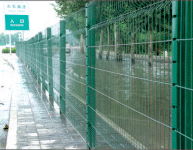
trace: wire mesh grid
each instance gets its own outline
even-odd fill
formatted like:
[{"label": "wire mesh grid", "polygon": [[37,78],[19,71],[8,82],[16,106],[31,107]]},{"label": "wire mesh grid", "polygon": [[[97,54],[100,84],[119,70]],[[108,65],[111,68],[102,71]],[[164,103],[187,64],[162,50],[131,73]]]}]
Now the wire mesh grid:
[{"label": "wire mesh grid", "polygon": [[[96,104],[90,108],[96,116],[93,126],[105,137],[112,148],[130,148],[133,146],[137,148],[162,148],[171,149],[171,90],[172,86],[171,77],[172,61],[171,57],[172,31],[172,22],[171,1],[148,2],[140,3],[144,8],[136,9],[141,7],[134,7],[138,2],[134,3],[126,1],[106,2],[106,3],[96,1],[91,5],[94,5],[96,14],[90,17],[95,17],[95,22],[89,31],[95,30],[95,43],[88,47],[95,51],[96,57],[95,66],[87,66],[95,71],[95,87],[90,87],[96,95]],[[102,9],[107,7],[107,3],[110,8],[116,11],[113,15],[110,9],[104,13]],[[130,12],[126,13],[127,4],[134,4],[128,6],[133,8]],[[106,127],[101,130],[100,126],[101,122],[106,122]],[[103,13],[112,15],[112,18],[106,18]],[[98,12],[100,12],[100,16],[96,17]],[[117,5],[115,9],[112,8]],[[104,119],[97,119],[101,117]]]}]

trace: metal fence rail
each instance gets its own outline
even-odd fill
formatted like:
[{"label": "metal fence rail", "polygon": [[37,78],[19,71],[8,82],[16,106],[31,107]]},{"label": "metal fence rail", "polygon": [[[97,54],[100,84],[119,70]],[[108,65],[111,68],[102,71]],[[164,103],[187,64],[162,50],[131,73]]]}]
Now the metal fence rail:
[{"label": "metal fence rail", "polygon": [[193,1],[125,1],[115,0],[113,1],[93,1],[88,4],[82,9],[68,16],[57,24],[39,33],[30,40],[16,43],[17,55],[32,71],[44,88],[48,91],[60,108],[61,112],[72,124],[80,134],[89,148],[128,149],[132,148],[143,149],[184,149],[193,148],[192,125],[192,93],[193,89],[192,80],[192,40],[193,36],[192,27],[193,22],[192,11]]}]

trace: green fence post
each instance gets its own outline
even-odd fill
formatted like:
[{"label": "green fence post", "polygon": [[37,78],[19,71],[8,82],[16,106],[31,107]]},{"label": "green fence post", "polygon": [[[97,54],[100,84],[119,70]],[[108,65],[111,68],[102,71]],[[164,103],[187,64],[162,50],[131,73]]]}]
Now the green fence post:
[{"label": "green fence post", "polygon": [[15,43],[16,51],[16,56],[18,56],[18,51],[17,50],[18,46],[18,42]]},{"label": "green fence post", "polygon": [[17,45],[18,42],[15,43],[16,51],[16,56],[18,56],[17,49],[18,46]]},{"label": "green fence post", "polygon": [[21,42],[19,42],[19,56],[21,60]]},{"label": "green fence post", "polygon": [[179,10],[178,12],[179,6],[178,1],[172,1],[172,16],[173,14],[172,27],[173,34],[172,36],[173,40],[172,47],[172,81],[173,84],[172,89],[172,149],[177,149],[178,147],[178,139],[177,137],[178,135],[176,131],[178,126],[177,111],[177,103],[178,99],[177,94],[177,86],[176,88],[177,80],[177,76],[178,72],[177,68],[178,58],[178,50],[179,46],[177,41],[175,40],[179,38],[178,27]]},{"label": "green fence post", "polygon": [[25,58],[24,49],[24,41],[22,41],[22,61],[23,63]]},{"label": "green fence post", "polygon": [[95,147],[95,124],[95,101],[95,59],[95,48],[90,46],[95,46],[95,29],[91,29],[92,26],[95,25],[95,8],[94,4],[90,5],[86,4],[86,86],[86,105],[87,123],[87,148],[91,149]]},{"label": "green fence post", "polygon": [[18,42],[18,57],[20,57],[21,44],[21,42]]},{"label": "green fence post", "polygon": [[16,56],[18,56],[17,53],[17,42],[15,43],[16,51]]},{"label": "green fence post", "polygon": [[22,58],[22,42],[20,42],[20,61]]},{"label": "green fence post", "polygon": [[42,32],[40,32],[38,33],[39,41],[39,55],[40,67],[39,65],[40,69],[40,77],[41,81],[39,82],[41,82],[43,87],[45,88],[45,81],[44,74],[43,69],[44,71],[43,67],[44,68],[43,53],[43,49],[42,38]]},{"label": "green fence post", "polygon": [[[192,30],[191,32],[193,22],[192,21],[192,10],[193,6],[191,1],[173,1],[173,26],[172,31],[173,29],[173,39],[172,58],[173,62],[172,75],[173,84],[172,91],[172,149],[192,149],[192,141],[187,137],[191,137],[192,133],[191,134],[192,128],[191,124],[192,108],[192,104],[193,102],[191,98],[192,91],[187,89],[192,89],[192,83],[191,79],[193,78],[193,73],[191,68],[193,64],[192,64],[192,41],[188,40],[192,38]],[[184,86],[186,88],[180,88]]]},{"label": "green fence post", "polygon": [[25,55],[25,62],[26,68],[28,64],[27,59],[28,59],[27,56],[27,41],[24,41],[25,49],[24,47]]},{"label": "green fence post", "polygon": [[24,50],[24,41],[22,41],[22,61],[24,62],[25,57]]},{"label": "green fence post", "polygon": [[66,32],[66,24],[65,20],[61,20],[60,23],[60,112],[64,114],[65,114],[65,95],[66,97],[65,91],[66,93],[65,88],[65,77],[66,73],[65,75],[66,67],[66,56],[65,52],[66,48],[66,36],[65,38]]},{"label": "green fence post", "polygon": [[19,56],[21,60],[21,45],[22,43],[20,41],[19,46]]},{"label": "green fence post", "polygon": [[41,44],[42,38],[42,34],[40,31],[38,34],[38,54],[39,58],[38,56],[39,60],[39,67],[38,65],[39,69],[39,82],[42,83],[43,86],[43,80],[42,77],[43,79],[42,67],[43,69],[42,64],[43,66],[42,60],[43,62],[42,57],[42,53]]},{"label": "green fence post", "polygon": [[29,69],[30,67],[30,63],[31,59],[30,52],[29,42],[30,41],[26,40],[27,52],[27,64]]},{"label": "green fence post", "polygon": [[28,42],[29,49],[30,51],[29,56],[30,54],[30,68],[32,72],[32,62],[33,58],[31,46],[31,39],[29,39]]},{"label": "green fence post", "polygon": [[37,75],[36,72],[37,74],[36,65],[36,55],[35,42],[35,37],[33,37],[32,39],[33,45],[32,43],[32,48],[34,52],[34,74],[37,79]]},{"label": "green fence post", "polygon": [[[192,82],[191,80],[193,76],[192,73],[192,68],[191,70],[192,62],[192,49],[191,45],[192,41],[188,40],[186,40],[185,43],[185,49],[183,49],[185,53],[185,87],[189,89],[192,89],[191,84],[192,86]],[[191,103],[192,105],[193,100],[191,98],[192,91],[186,89],[185,92],[185,101],[184,99],[185,107],[185,134],[187,137],[191,137],[192,135],[191,130],[192,132],[192,126],[191,121],[192,123],[191,116],[193,115],[191,110],[193,109]],[[192,37],[192,30],[191,30],[193,25],[192,24],[192,12],[193,14],[192,5],[192,1],[186,1],[186,6],[185,11],[186,9],[185,18],[185,39],[191,39]],[[185,149],[192,149],[192,142],[190,139],[186,138],[185,141]]]},{"label": "green fence post", "polygon": [[28,50],[29,50],[28,46],[28,42],[26,40],[25,42],[25,51],[26,57],[25,62],[26,66],[29,66],[28,57]]},{"label": "green fence post", "polygon": [[31,47],[33,55],[33,57],[32,64],[33,62],[32,67],[33,69],[32,70],[34,75],[35,75],[35,71],[36,73],[35,68],[35,61],[36,63],[35,59],[35,55],[34,42],[34,37],[32,37],[31,40]]},{"label": "green fence post", "polygon": [[24,45],[23,49],[24,53],[24,63],[26,66],[26,41],[23,41],[23,45]]},{"label": "green fence post", "polygon": [[38,47],[37,40],[38,42],[38,37],[36,34],[34,38],[34,44],[35,54],[36,64],[35,62],[36,66],[36,77],[38,81],[39,79],[39,74],[38,76],[39,70],[38,72],[39,68],[38,69],[39,65],[38,60],[39,62],[38,55]]},{"label": "green fence post", "polygon": [[48,57],[48,80],[49,84],[48,82],[49,88],[48,88],[49,90],[49,94],[53,99],[53,77],[52,62],[52,49],[51,34],[51,28],[47,28],[47,43]]},{"label": "green fence post", "polygon": [[25,41],[23,41],[23,54],[24,58],[23,59],[23,63],[25,64],[26,55],[25,50]]},{"label": "green fence post", "polygon": [[41,63],[40,57],[40,53],[39,40],[39,34],[35,35],[37,36],[36,41],[37,39],[36,43],[37,55],[37,63],[38,67],[37,65],[38,71],[38,82],[41,83],[40,76],[41,78],[40,70],[41,72],[41,65],[40,61]]},{"label": "green fence post", "polygon": [[33,71],[33,53],[32,44],[32,40],[30,38],[29,43],[30,48],[31,60],[31,65],[30,68],[31,66],[31,71]]},{"label": "green fence post", "polygon": [[23,53],[23,40],[20,44],[20,57],[21,61],[23,57],[22,51]]},{"label": "green fence post", "polygon": [[21,54],[20,52],[21,56],[20,58],[22,62],[23,56],[22,52],[23,54],[23,48],[22,50],[23,46],[23,42],[21,42]]},{"label": "green fence post", "polygon": [[24,56],[25,54],[24,61],[25,65],[27,66],[27,54],[26,45],[26,41],[24,41]]}]

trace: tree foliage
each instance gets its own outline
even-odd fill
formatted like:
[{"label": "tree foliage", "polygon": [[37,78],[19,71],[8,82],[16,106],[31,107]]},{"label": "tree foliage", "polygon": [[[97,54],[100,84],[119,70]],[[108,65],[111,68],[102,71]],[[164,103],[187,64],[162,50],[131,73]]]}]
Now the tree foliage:
[{"label": "tree foliage", "polygon": [[53,6],[55,11],[56,11],[58,16],[62,19],[68,15],[69,15],[78,10],[85,7],[85,4],[89,2],[89,0],[75,0],[71,1],[67,0],[63,0],[61,1],[56,1],[56,2],[55,6],[53,3],[52,6]]},{"label": "tree foliage", "polygon": [[[0,36],[0,45],[4,45],[9,44],[9,35],[7,34],[1,33]],[[11,35],[11,43],[13,46],[14,42],[20,41],[19,40],[19,36],[20,32],[18,32]]]},{"label": "tree foliage", "polygon": [[[114,43],[114,23],[117,23],[117,26],[120,33],[120,43],[131,44],[134,34],[135,36],[134,43],[140,42],[142,43],[155,41],[162,41],[171,39],[172,27],[171,25],[172,13],[171,5],[167,7],[170,1],[151,1],[153,0],[147,1],[131,1],[127,0],[113,1],[100,1],[96,0],[91,4],[95,6],[95,14],[96,26],[104,23],[105,26],[97,27],[95,32],[96,36],[96,44],[99,44],[100,38],[101,29],[106,30],[107,25],[111,26],[109,28],[111,35],[111,43]],[[58,15],[62,18],[66,17],[66,29],[72,32],[76,31],[75,32],[85,28],[85,10],[77,11],[85,7],[85,5],[89,0],[83,1],[57,1],[54,7]],[[162,49],[160,50],[168,49],[171,45],[169,42],[164,44],[153,44],[153,52],[157,49]],[[107,44],[107,31],[104,34],[104,45]],[[142,51],[145,53],[148,45],[148,43],[144,47]],[[78,39],[80,39],[80,34],[73,35]],[[126,46],[128,47],[123,49],[129,49],[130,52],[131,46]],[[149,37],[150,33],[152,38],[150,41]],[[73,12],[78,11],[77,14]]]}]

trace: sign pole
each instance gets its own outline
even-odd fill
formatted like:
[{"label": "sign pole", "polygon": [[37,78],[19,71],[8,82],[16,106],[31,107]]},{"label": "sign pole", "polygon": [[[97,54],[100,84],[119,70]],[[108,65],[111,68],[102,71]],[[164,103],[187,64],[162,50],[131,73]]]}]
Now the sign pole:
[{"label": "sign pole", "polygon": [[11,53],[11,32],[10,30],[9,37],[10,49],[10,55]]},{"label": "sign pole", "polygon": [[24,30],[23,32],[23,42],[24,40]]}]

